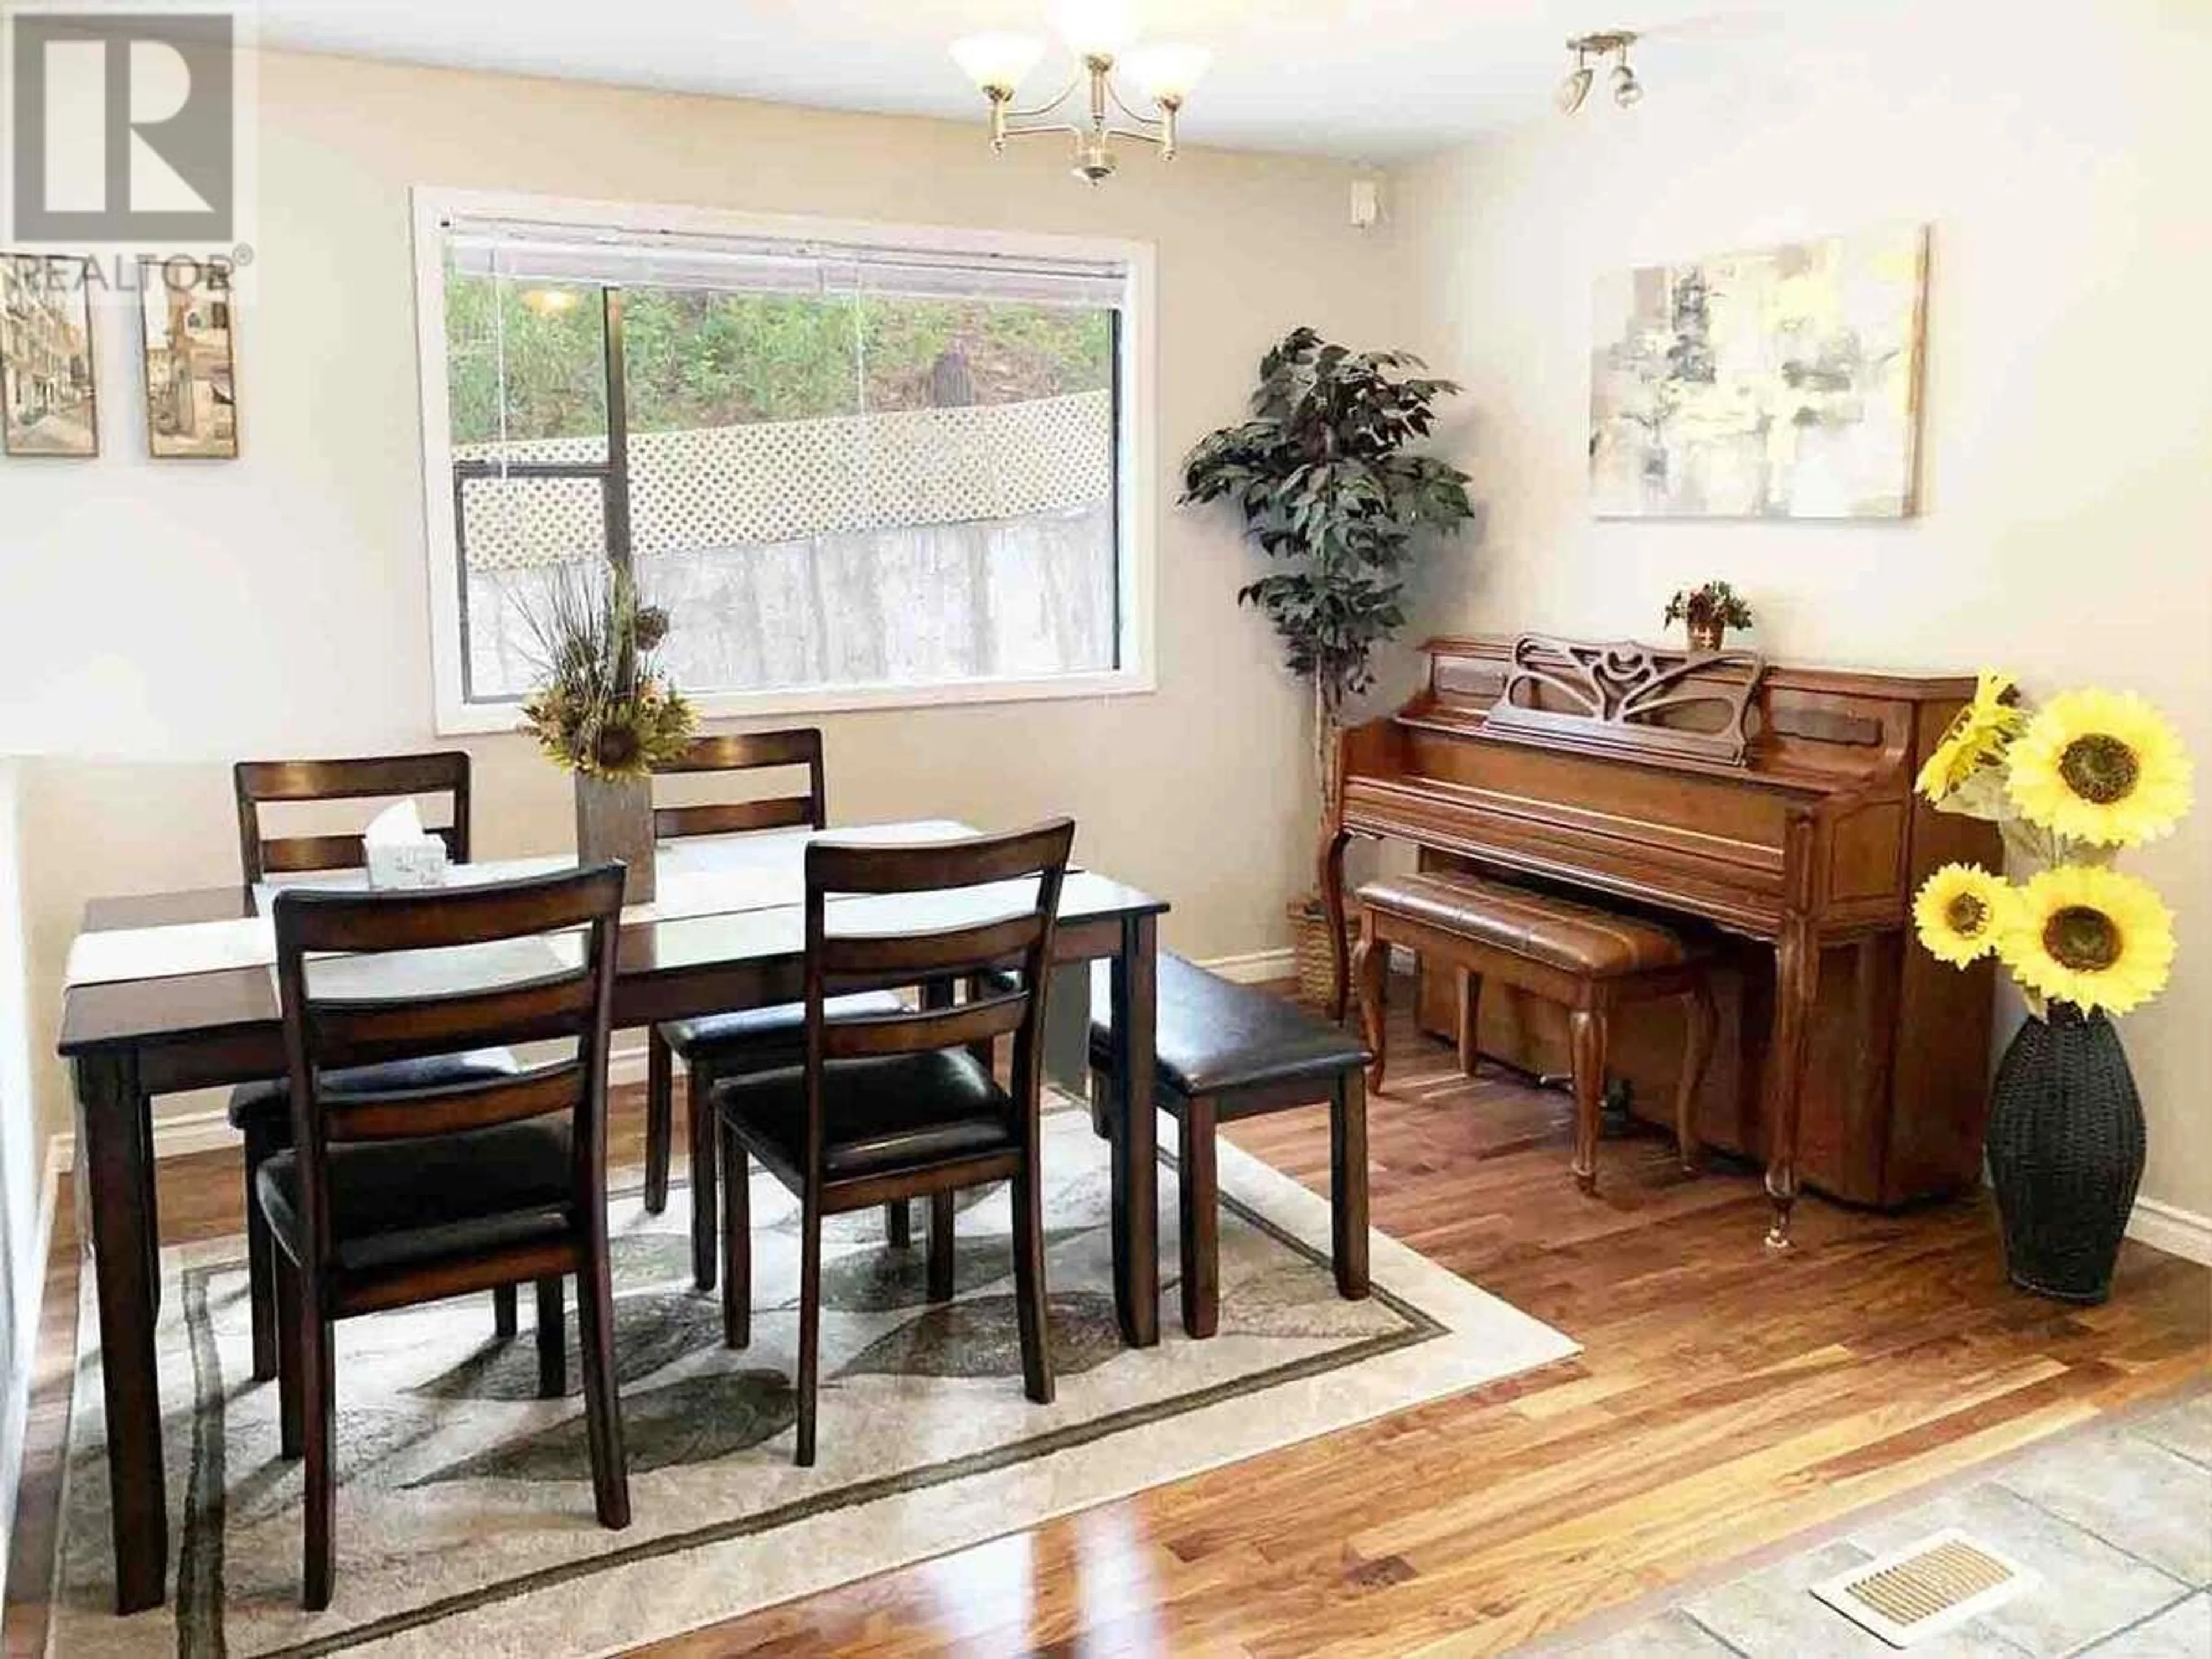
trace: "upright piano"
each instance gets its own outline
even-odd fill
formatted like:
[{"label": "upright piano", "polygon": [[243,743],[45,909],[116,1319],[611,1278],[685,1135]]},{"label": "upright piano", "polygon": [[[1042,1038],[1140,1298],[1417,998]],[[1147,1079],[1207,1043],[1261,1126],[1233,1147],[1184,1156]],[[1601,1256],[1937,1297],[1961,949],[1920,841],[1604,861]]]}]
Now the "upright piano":
[{"label": "upright piano", "polygon": [[[1337,945],[1335,1003],[1344,1006],[1342,860],[1353,836],[1413,842],[1425,866],[1471,868],[1594,895],[1697,927],[1714,938],[1725,1024],[1698,1111],[1706,1141],[1765,1161],[1773,1218],[1767,1242],[1785,1248],[1800,1180],[1847,1201],[1888,1207],[1968,1187],[1979,1178],[1992,1004],[1989,963],[1961,972],[1935,961],[1911,940],[1911,900],[1929,871],[1954,859],[1994,863],[1999,853],[1992,825],[1936,811],[1911,790],[1917,771],[1973,690],[1973,680],[1771,666],[1751,652],[1686,653],[1648,646],[1526,636],[1431,640],[1426,685],[1396,714],[1342,733],[1321,849],[1321,884]],[[1533,1070],[1545,1070],[1546,1011],[1486,997],[1482,1047]],[[1672,1031],[1618,1039],[1626,1070],[1680,1052]],[[1455,1017],[1456,999],[1424,994],[1431,1024]],[[1667,1005],[1654,1005],[1651,1021],[1679,1018]]]}]

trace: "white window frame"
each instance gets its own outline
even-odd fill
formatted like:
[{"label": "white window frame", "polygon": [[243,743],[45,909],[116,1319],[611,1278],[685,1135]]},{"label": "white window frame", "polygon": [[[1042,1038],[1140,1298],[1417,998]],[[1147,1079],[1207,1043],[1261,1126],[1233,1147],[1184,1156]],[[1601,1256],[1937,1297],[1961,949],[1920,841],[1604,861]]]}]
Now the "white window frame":
[{"label": "white window frame", "polygon": [[938,684],[842,684],[702,692],[691,697],[702,717],[711,719],[1139,695],[1155,691],[1157,518],[1154,364],[1156,275],[1153,246],[1137,240],[749,213],[671,205],[645,205],[417,185],[411,191],[422,422],[422,477],[436,729],[441,737],[512,731],[520,721],[517,706],[465,701],[461,602],[463,577],[453,515],[452,431],[447,378],[443,225],[453,217],[507,219],[593,228],[893,246],[937,252],[1121,262],[1130,276],[1120,331],[1116,576],[1120,632],[1116,668],[1063,676],[981,678]]}]

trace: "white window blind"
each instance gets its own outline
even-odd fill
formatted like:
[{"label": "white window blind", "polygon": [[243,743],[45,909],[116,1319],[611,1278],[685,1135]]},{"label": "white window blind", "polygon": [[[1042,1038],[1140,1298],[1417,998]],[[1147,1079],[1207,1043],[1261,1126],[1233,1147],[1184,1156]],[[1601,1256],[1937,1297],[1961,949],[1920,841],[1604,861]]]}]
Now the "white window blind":
[{"label": "white window blind", "polygon": [[962,252],[758,237],[714,237],[680,232],[611,231],[598,236],[581,234],[575,226],[457,220],[447,226],[446,244],[453,270],[521,282],[603,283],[619,286],[798,295],[865,292],[889,298],[998,301],[1100,309],[1119,309],[1128,295],[1127,262],[1048,259],[987,252]]},{"label": "white window blind", "polygon": [[441,708],[512,706],[536,680],[531,617],[564,567],[603,559],[625,567],[674,622],[664,653],[680,685],[712,710],[809,708],[1121,688],[1139,668],[1138,574],[1131,554],[1134,410],[1126,396],[1149,292],[1133,255],[1049,239],[922,233],[791,234],[660,224],[630,211],[603,224],[580,214],[420,210],[418,278],[426,287],[425,339],[446,384],[439,430],[425,439],[447,491],[433,493],[433,556],[449,559],[450,646],[441,649]]}]

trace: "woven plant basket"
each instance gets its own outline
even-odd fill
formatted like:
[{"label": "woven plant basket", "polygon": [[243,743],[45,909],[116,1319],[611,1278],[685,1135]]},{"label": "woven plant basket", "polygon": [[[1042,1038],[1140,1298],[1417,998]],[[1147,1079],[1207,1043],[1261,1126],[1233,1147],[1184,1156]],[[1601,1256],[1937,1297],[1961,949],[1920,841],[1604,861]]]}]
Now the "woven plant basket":
[{"label": "woven plant basket", "polygon": [[2036,1294],[2073,1303],[2100,1304],[2109,1297],[2115,1263],[2145,1162],[2147,1133],[2135,1083],[2118,1035],[2101,1012],[2085,1016],[2072,1004],[2053,1003],[2047,1019],[2026,1020],[2005,1052],[1996,1079],[1986,1147],[2002,1224],[2008,1272],[2013,1283]]},{"label": "woven plant basket", "polygon": [[[1286,910],[1291,923],[1297,994],[1302,1001],[1326,1008],[1334,992],[1333,964],[1327,919],[1317,901],[1300,900],[1292,902]],[[1347,899],[1344,938],[1346,959],[1358,935],[1358,908]]]}]

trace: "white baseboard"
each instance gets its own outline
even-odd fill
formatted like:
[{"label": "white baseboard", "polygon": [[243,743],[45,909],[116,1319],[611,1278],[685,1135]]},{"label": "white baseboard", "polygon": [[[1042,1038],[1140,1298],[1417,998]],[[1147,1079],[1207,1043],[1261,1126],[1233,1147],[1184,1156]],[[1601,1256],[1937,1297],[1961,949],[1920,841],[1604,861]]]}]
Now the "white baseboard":
[{"label": "white baseboard", "polygon": [[[641,1036],[637,1041],[629,1043],[618,1042],[610,1049],[608,1059],[609,1085],[617,1087],[644,1083],[647,1079],[648,1061],[648,1046]],[[678,1073],[683,1070],[681,1060],[675,1062]]]},{"label": "white baseboard", "polygon": [[1201,962],[1199,965],[1224,979],[1241,984],[1260,984],[1290,980],[1296,974],[1295,954],[1289,947],[1214,958]]},{"label": "white baseboard", "polygon": [[[154,1126],[155,1155],[159,1159],[235,1147],[240,1144],[239,1132],[229,1125],[225,1109],[219,1107],[198,1111],[178,1113],[157,1118]],[[75,1138],[73,1132],[60,1132],[50,1138],[49,1160],[64,1176],[74,1172]]]},{"label": "white baseboard", "polygon": [[2126,1230],[2129,1237],[2159,1249],[2193,1261],[2212,1265],[2212,1217],[2154,1199],[2138,1198]]},{"label": "white baseboard", "polygon": [[11,1347],[11,1368],[4,1382],[4,1398],[0,1398],[0,1593],[4,1593],[27,1430],[27,1411],[37,1358],[46,1276],[51,1251],[61,1172],[50,1151],[42,1175],[28,1265],[16,1263],[16,1271],[28,1273],[27,1290],[19,1303],[14,1285],[0,1288],[14,1304],[11,1312],[17,1323]]},{"label": "white baseboard", "polygon": [[[1290,979],[1295,974],[1295,953],[1287,949],[1244,953],[1206,960],[1200,965],[1231,981],[1245,984],[1263,984]],[[617,1045],[609,1054],[609,1080],[615,1086],[644,1083],[647,1074],[647,1048],[641,1040]]]},{"label": "white baseboard", "polygon": [[50,1146],[43,1173],[40,1204],[36,1222],[35,1251],[36,1275],[33,1281],[34,1290],[30,1328],[34,1329],[37,1305],[40,1302],[60,1196],[63,1178],[70,1167],[56,1156],[55,1149]]},{"label": "white baseboard", "polygon": [[[2190,1261],[2212,1265],[2212,1217],[2158,1200],[2141,1197],[2136,1204],[2127,1230],[2129,1237]],[[164,1117],[155,1125],[155,1157],[162,1158],[234,1147],[239,1141],[222,1108]],[[1242,983],[1263,983],[1289,978],[1294,970],[1292,952],[1284,949],[1211,959],[1201,965],[1227,979]],[[40,1261],[43,1265],[60,1178],[73,1170],[74,1136],[65,1133],[53,1136],[50,1143],[46,1195],[40,1219]],[[617,1086],[644,1082],[647,1073],[647,1048],[641,1041],[617,1048],[610,1054],[609,1081]]]},{"label": "white baseboard", "polygon": [[[165,1158],[236,1146],[239,1138],[221,1107],[204,1110],[166,1115],[155,1121],[154,1137],[156,1158]],[[1293,953],[1288,948],[1222,957],[1199,964],[1231,981],[1249,984],[1290,979],[1295,971]],[[615,1047],[609,1054],[609,1080],[615,1087],[642,1083],[647,1078],[647,1050],[642,1038]],[[70,1131],[51,1137],[49,1162],[58,1172],[67,1173],[74,1169],[75,1137]]]}]

